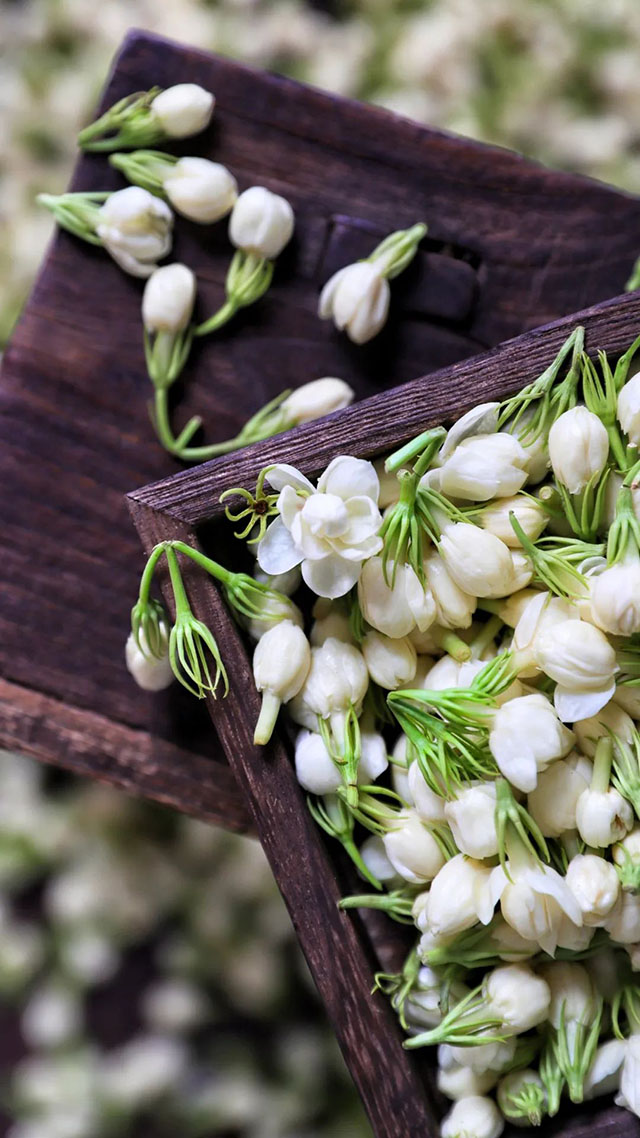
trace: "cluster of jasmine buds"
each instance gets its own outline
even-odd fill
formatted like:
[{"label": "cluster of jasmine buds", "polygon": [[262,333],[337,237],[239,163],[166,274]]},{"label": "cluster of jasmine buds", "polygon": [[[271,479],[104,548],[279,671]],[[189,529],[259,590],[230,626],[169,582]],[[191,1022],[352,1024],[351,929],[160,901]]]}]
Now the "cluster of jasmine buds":
[{"label": "cluster of jasmine buds", "polygon": [[389,281],[403,272],[415,257],[420,242],[427,232],[427,226],[419,223],[406,230],[400,230],[393,233],[380,243],[368,258],[340,269],[325,283],[320,296],[318,314],[321,319],[332,319],[337,329],[345,332],[355,344],[365,344],[379,333],[387,321],[390,302],[390,290]]},{"label": "cluster of jasmine buds", "polygon": [[177,213],[200,224],[211,224],[230,214],[238,197],[238,187],[236,179],[224,165],[199,157],[177,157],[160,151],[141,150],[131,153],[113,153],[109,160],[111,165],[117,169],[133,184],[141,186],[157,196],[165,197]]}]

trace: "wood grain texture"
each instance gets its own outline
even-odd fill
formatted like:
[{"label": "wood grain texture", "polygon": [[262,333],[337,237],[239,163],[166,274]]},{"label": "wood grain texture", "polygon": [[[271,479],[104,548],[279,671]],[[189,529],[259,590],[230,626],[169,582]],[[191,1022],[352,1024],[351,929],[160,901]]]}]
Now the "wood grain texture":
[{"label": "wood grain texture", "polygon": [[[199,346],[189,367],[176,423],[201,412],[209,441],[234,434],[249,414],[283,388],[326,374],[342,375],[364,397],[458,360],[521,330],[619,291],[640,243],[640,202],[587,180],[548,171],[517,156],[439,133],[370,107],[349,102],[135,31],[124,42],[101,100],[101,109],[132,90],[189,79],[214,90],[219,101],[211,128],[181,148],[222,161],[234,171],[242,188],[257,180],[292,199],[298,217],[295,240],[278,265],[273,290],[217,338]],[[142,283],[126,276],[101,251],[58,233],[3,362],[0,396],[3,558],[0,573],[0,674],[8,682],[69,707],[71,717],[82,711],[146,736],[145,754],[175,746],[174,805],[208,817],[210,804],[197,802],[187,773],[191,764],[208,763],[213,780],[222,754],[204,709],[177,689],[152,698],[138,691],[124,668],[122,648],[142,560],[121,496],[127,489],[163,478],[177,468],[153,440],[146,409],[149,391],[144,368],[139,311]],[[421,217],[429,221],[430,233],[413,268],[393,284],[392,320],[374,344],[359,350],[314,316],[319,288],[333,268],[367,252],[383,233]],[[202,316],[218,305],[230,253],[224,223],[204,228],[178,219],[174,254],[197,269],[200,285],[199,311]],[[80,157],[72,180],[74,189],[116,188],[124,184],[103,157]],[[29,715],[24,715],[24,744],[46,761],[74,762],[54,732],[33,745]],[[230,825],[242,827],[248,819],[239,794],[234,799],[226,786]],[[19,723],[0,717],[0,744],[20,746]],[[120,782],[121,770],[96,756],[96,774]],[[148,794],[150,786],[132,761],[131,785]],[[86,773],[91,766],[89,755],[75,768]]]},{"label": "wood grain texture", "polygon": [[[433,1132],[437,1103],[424,1061],[403,1051],[396,1027],[376,997],[370,996],[373,954],[383,970],[396,970],[406,948],[406,932],[380,917],[367,925],[356,916],[352,923],[334,907],[342,892],[354,890],[353,880],[308,814],[284,731],[277,731],[268,748],[256,749],[251,739],[260,701],[254,689],[248,651],[219,593],[208,578],[191,563],[185,566],[187,588],[196,614],[215,631],[232,686],[228,698],[207,703],[231,766],[243,790],[314,977],[378,1138],[396,1138]],[[586,348],[620,354],[639,333],[640,297],[631,294],[525,334],[488,353],[363,402],[331,417],[251,448],[224,461],[216,461],[129,495],[130,510],[147,552],[160,540],[177,537],[198,545],[198,530],[217,519],[216,541],[225,540],[218,495],[232,486],[253,487],[259,470],[269,462],[286,460],[313,477],[339,452],[370,458],[401,444],[425,427],[453,418],[473,404],[510,395],[541,373],[578,322],[586,327]],[[542,1128],[545,1137],[582,1138],[588,1126],[602,1138],[611,1134],[639,1135],[638,1119],[607,1104],[594,1104],[564,1112]]]}]

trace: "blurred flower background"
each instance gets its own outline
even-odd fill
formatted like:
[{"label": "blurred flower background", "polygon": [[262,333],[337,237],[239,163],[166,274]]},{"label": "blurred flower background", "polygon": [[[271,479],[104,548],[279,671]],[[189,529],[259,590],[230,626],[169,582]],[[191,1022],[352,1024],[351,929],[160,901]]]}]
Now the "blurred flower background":
[{"label": "blurred flower background", "polygon": [[[0,1050],[3,1068],[0,1131],[14,1138],[152,1138],[220,1135],[226,1138],[356,1138],[370,1134],[297,951],[289,922],[258,845],[109,791],[46,772],[27,760],[0,754]],[[143,27],[480,139],[503,144],[560,167],[593,175],[633,191],[640,191],[640,5],[632,0],[379,0],[169,0],[0,0],[0,344],[4,342],[24,302],[51,231],[51,217],[33,206],[37,191],[63,191],[73,162],[75,131],[88,118],[118,43],[130,25]]]}]

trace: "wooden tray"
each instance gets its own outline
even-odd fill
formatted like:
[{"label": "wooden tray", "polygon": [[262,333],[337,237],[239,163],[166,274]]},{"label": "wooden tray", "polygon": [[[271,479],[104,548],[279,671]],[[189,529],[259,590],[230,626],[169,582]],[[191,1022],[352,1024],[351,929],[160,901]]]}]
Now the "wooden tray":
[{"label": "wooden tray", "polygon": [[[132,90],[189,79],[214,90],[219,100],[212,128],[183,148],[228,163],[244,186],[259,181],[292,199],[298,219],[296,240],[278,267],[272,292],[201,350],[188,372],[187,391],[177,419],[202,412],[210,441],[234,434],[249,414],[281,389],[329,373],[349,379],[363,396],[461,359],[530,327],[619,292],[640,246],[640,201],[587,180],[550,171],[507,152],[442,134],[403,119],[141,33],[131,32],[119,53],[100,102],[101,109]],[[204,711],[176,688],[152,698],[135,687],[124,667],[123,643],[142,558],[121,498],[126,489],[169,475],[177,467],[153,440],[145,409],[148,396],[139,320],[140,283],[122,274],[107,256],[65,234],[58,234],[4,359],[0,387],[0,460],[3,555],[0,570],[0,744],[165,802],[240,831],[252,823]],[[394,284],[393,316],[385,335],[359,350],[314,316],[319,287],[334,268],[368,251],[381,234],[422,217],[430,223],[429,239],[412,270]],[[218,304],[229,254],[224,224],[206,229],[180,220],[174,254],[198,270],[203,314]],[[114,188],[123,184],[102,157],[80,157],[72,182],[73,189]]]},{"label": "wooden tray", "polygon": [[[212,580],[189,563],[184,573],[193,609],[214,631],[230,676],[231,689],[227,699],[208,698],[208,707],[229,762],[246,795],[255,825],[289,910],[301,944],[378,1138],[423,1138],[435,1127],[433,1092],[427,1094],[415,1056],[403,1050],[395,1018],[383,995],[370,996],[375,968],[396,971],[406,951],[405,934],[383,915],[368,913],[366,920],[337,911],[337,900],[355,884],[347,868],[310,817],[281,729],[267,749],[254,748],[252,736],[259,709],[247,648]],[[577,322],[586,325],[586,350],[603,349],[615,355],[625,350],[640,331],[640,298],[636,294],[619,298],[524,335],[488,353],[374,397],[323,420],[129,495],[129,507],[147,553],[160,540],[176,537],[195,545],[210,541],[214,527],[216,549],[226,545],[229,523],[223,518],[218,496],[228,487],[243,486],[252,489],[261,468],[270,463],[288,461],[313,479],[339,453],[368,458],[390,451],[424,429],[453,418],[480,401],[505,398],[541,374]],[[544,1134],[576,1137],[596,1124],[598,1134],[638,1135],[638,1120],[626,1112],[600,1103],[573,1110],[545,1125]]]}]

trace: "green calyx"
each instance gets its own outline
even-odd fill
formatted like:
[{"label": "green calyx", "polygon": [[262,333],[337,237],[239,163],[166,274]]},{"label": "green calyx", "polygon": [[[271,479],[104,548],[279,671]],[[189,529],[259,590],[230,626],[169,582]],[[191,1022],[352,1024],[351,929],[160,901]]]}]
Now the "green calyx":
[{"label": "green calyx", "polygon": [[413,260],[417,252],[420,242],[426,234],[428,227],[423,223],[418,223],[407,229],[396,231],[384,239],[365,260],[369,263],[374,263],[381,267],[381,272],[383,276],[390,280],[401,274]]},{"label": "green calyx", "polygon": [[104,152],[116,150],[121,147],[127,149],[152,145],[165,137],[165,133],[153,112],[151,104],[161,91],[162,87],[154,87],[145,92],[136,92],[118,101],[101,116],[78,133],[77,140],[79,147],[86,151]]},{"label": "green calyx", "polygon": [[36,201],[52,213],[58,225],[82,240],[97,246],[102,246],[102,240],[95,232],[100,220],[100,207],[110,195],[109,191],[103,192],[78,192],[55,195],[44,193],[38,194]]},{"label": "green calyx", "polygon": [[626,479],[618,494],[615,516],[608,533],[606,551],[608,564],[612,566],[625,559],[627,555],[640,556],[640,524],[635,514],[631,485]]},{"label": "green calyx", "polygon": [[[342,797],[347,807],[356,819],[375,832],[379,832],[378,827],[366,821],[367,815],[358,783],[358,773],[362,751],[360,727],[358,718],[353,707],[349,707],[337,733],[330,722],[318,716],[318,728],[330,756],[341,775],[342,785],[339,789],[338,796]],[[384,792],[395,798],[394,791]],[[370,818],[375,820],[375,814],[371,813]]]},{"label": "green calyx", "polygon": [[414,1049],[429,1045],[445,1043],[455,1046],[480,1046],[485,1044],[505,1042],[507,1036],[502,1029],[502,1018],[489,1010],[483,991],[483,986],[479,985],[455,1005],[442,1019],[439,1025],[404,1041],[403,1046],[407,1049]]},{"label": "green calyx", "polygon": [[508,864],[509,859],[508,851],[514,840],[518,840],[535,860],[538,864],[549,863],[549,851],[544,837],[539,827],[524,806],[516,801],[511,786],[505,778],[498,778],[496,782],[496,796],[495,823],[498,842],[498,851],[500,863],[508,879],[511,880]]},{"label": "green calyx", "polygon": [[137,150],[131,153],[112,153],[109,158],[109,163],[123,174],[129,182],[139,186],[158,196],[166,197],[164,190],[164,180],[173,169],[179,160],[177,156],[167,154],[163,151],[149,150]]},{"label": "green calyx", "polygon": [[599,1040],[603,1009],[603,1004],[600,998],[598,1010],[590,1019],[590,1024],[574,1021],[565,1021],[565,1005],[561,1008],[560,1024],[557,1029],[551,1029],[551,1049],[558,1068],[565,1080],[570,1098],[573,1103],[581,1103],[584,1098],[584,1081],[593,1061]]},{"label": "green calyx", "polygon": [[[539,437],[545,437],[556,418],[565,411],[574,406],[577,400],[577,388],[580,372],[580,365],[584,344],[584,327],[578,326],[565,341],[556,357],[540,376],[520,392],[502,404],[498,421],[498,429],[502,429],[507,423],[524,445],[532,445]],[[571,352],[571,361],[569,370],[565,378],[557,384],[559,374],[566,359]]]},{"label": "green calyx", "polygon": [[561,482],[557,482],[556,486],[563,509],[563,513],[577,538],[586,542],[593,542],[602,524],[607,483],[611,471],[611,467],[606,467],[602,472],[594,474],[582,491],[572,495]]},{"label": "green calyx", "polygon": [[525,1121],[532,1126],[539,1126],[546,1111],[546,1093],[543,1087],[532,1081],[523,1083],[517,1092],[508,1093],[500,1096],[500,1107],[507,1119],[512,1121],[519,1120]]},{"label": "green calyx", "polygon": [[570,599],[586,595],[588,583],[578,567],[590,558],[602,556],[605,548],[603,544],[594,544],[577,539],[554,537],[541,538],[537,543],[533,543],[525,534],[514,513],[509,515],[511,525],[524,551],[530,559],[534,567],[535,579],[555,595]]},{"label": "green calyx", "polygon": [[238,248],[234,255],[228,271],[225,285],[226,301],[219,310],[195,328],[195,336],[202,336],[218,330],[231,320],[239,309],[255,303],[267,292],[273,277],[274,263]]},{"label": "green calyx", "polygon": [[329,836],[340,842],[347,854],[362,876],[376,889],[381,890],[383,886],[366,865],[354,840],[355,821],[346,803],[339,796],[329,795],[322,799],[307,798],[307,805],[314,820]]},{"label": "green calyx", "polygon": [[403,890],[393,890],[383,894],[370,894],[356,895],[345,897],[338,903],[338,907],[342,910],[365,908],[383,911],[396,922],[408,925],[414,925],[412,914],[414,899],[406,894]]},{"label": "green calyx", "polygon": [[[175,620],[169,636],[169,656],[173,673],[187,689],[199,698],[203,698],[208,694],[216,695],[221,680],[225,697],[229,690],[228,677],[215,638],[205,624],[196,618],[190,607],[174,549],[168,545],[166,552],[176,610]],[[213,675],[211,669],[210,657],[213,664]]]},{"label": "green calyx", "polygon": [[618,792],[631,803],[636,813],[640,810],[640,735],[634,730],[632,742],[627,742],[618,736],[614,736],[609,740],[611,747],[611,783]]},{"label": "green calyx", "polygon": [[387,973],[379,972],[375,974],[372,994],[381,991],[387,996],[391,998],[392,1005],[398,1016],[402,1027],[407,1031],[407,1023],[405,1017],[405,1004],[417,980],[421,962],[416,950],[412,949],[406,958],[401,973]]}]

